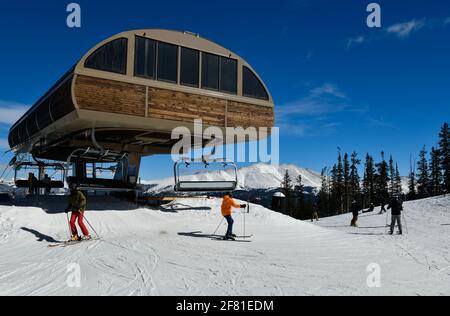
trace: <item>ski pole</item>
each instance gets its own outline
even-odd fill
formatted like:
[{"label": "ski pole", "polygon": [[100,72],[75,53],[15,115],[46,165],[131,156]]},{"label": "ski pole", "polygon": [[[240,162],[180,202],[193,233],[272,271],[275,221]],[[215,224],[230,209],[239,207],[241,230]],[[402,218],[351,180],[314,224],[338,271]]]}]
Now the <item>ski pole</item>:
[{"label": "ski pole", "polygon": [[96,231],[85,216],[84,215],[84,219],[85,219],[87,223],[96,235],[98,239],[99,237],[100,239],[100,237]]},{"label": "ski pole", "polygon": [[386,214],[386,223],[385,230],[385,234],[387,234],[388,224],[388,215],[389,215],[387,211]]},{"label": "ski pole", "polygon": [[222,224],[225,218],[226,217],[223,217],[220,223],[217,228],[212,235],[215,236],[217,232]]}]

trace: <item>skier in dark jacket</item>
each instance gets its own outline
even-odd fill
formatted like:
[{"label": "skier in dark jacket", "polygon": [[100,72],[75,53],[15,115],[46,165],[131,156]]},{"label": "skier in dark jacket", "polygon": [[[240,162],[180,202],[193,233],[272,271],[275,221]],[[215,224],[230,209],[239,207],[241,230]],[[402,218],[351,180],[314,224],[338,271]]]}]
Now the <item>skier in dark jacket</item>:
[{"label": "skier in dark jacket", "polygon": [[311,222],[313,222],[315,218],[318,223],[319,221],[319,216],[318,207],[317,203],[314,203],[313,206]]},{"label": "skier in dark jacket", "polygon": [[352,204],[351,205],[351,209],[353,216],[351,223],[351,226],[354,227],[358,227],[357,225],[358,215],[359,217],[359,212],[361,209],[356,200],[353,200]]},{"label": "skier in dark jacket", "polygon": [[385,207],[387,203],[386,204],[386,199],[383,197],[382,196],[380,201],[381,205],[381,210],[379,214],[381,215],[382,214],[387,213],[387,211]]},{"label": "skier in dark jacket", "polygon": [[393,197],[390,202],[388,206],[388,209],[390,209],[392,214],[392,219],[391,223],[390,234],[393,235],[396,222],[397,222],[399,230],[399,234],[402,235],[402,230],[401,213],[403,209],[402,203],[400,199],[397,197]]}]

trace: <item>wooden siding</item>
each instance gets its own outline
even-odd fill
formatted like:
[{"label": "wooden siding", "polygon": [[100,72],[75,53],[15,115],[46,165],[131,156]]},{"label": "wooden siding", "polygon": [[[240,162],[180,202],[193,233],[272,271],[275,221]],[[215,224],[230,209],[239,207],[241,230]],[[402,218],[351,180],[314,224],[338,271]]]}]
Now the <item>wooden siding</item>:
[{"label": "wooden siding", "polygon": [[75,96],[80,109],[111,113],[121,114],[187,123],[193,123],[195,119],[203,119],[203,124],[222,127],[257,127],[274,127],[274,107],[267,107],[200,95],[152,87],[148,87],[148,97],[146,86],[79,75],[76,80],[75,87]]},{"label": "wooden siding", "polygon": [[225,127],[225,113],[227,101],[222,99],[214,98],[192,94],[153,88],[149,88],[148,107],[149,105],[148,114],[150,118],[185,122],[189,123],[193,123],[195,119],[202,119],[204,124],[222,127]]},{"label": "wooden siding", "polygon": [[257,128],[262,127],[267,127],[269,128],[274,126],[274,108],[248,104],[239,102],[229,101],[228,106],[228,114],[227,123],[228,127],[244,127],[242,128],[255,127]]},{"label": "wooden siding", "polygon": [[144,86],[98,78],[89,77],[81,75],[77,77],[75,84],[75,98],[80,109],[103,112],[145,117],[145,100],[146,90]]}]

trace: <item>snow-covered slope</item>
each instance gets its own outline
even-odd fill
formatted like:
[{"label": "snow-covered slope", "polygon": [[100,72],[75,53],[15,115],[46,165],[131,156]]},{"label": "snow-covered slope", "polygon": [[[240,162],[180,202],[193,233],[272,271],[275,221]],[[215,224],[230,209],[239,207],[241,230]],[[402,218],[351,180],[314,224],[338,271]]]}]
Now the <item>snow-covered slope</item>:
[{"label": "snow-covered slope", "polygon": [[[293,165],[272,165],[260,163],[239,169],[238,176],[239,185],[240,189],[273,189],[279,187],[287,169],[293,181],[300,175],[302,176],[303,186],[315,189],[319,189],[321,185],[321,179],[319,173]],[[233,171],[214,171],[207,173],[203,173],[199,175],[186,176],[184,180],[196,181],[201,180],[213,180],[220,181],[233,180]],[[146,184],[158,184],[151,188],[149,192],[156,193],[172,190],[174,185],[174,178],[167,178],[158,180],[143,182]]]},{"label": "snow-covered slope", "polygon": [[[246,234],[254,234],[250,242],[227,242],[214,240],[212,234],[221,220],[219,209],[221,201],[217,199],[181,199],[159,210],[139,208],[106,197],[90,197],[86,215],[103,239],[64,248],[47,248],[48,244],[69,238],[65,213],[60,213],[65,207],[65,197],[50,197],[44,201],[31,199],[18,201],[15,206],[0,206],[0,295],[221,295],[397,295],[401,294],[420,295],[450,294],[450,260],[449,253],[450,226],[441,226],[450,223],[450,198],[437,198],[405,204],[409,234],[402,237],[384,235],[385,217],[372,214],[361,216],[359,229],[348,229],[349,216],[345,215],[324,220],[318,226],[292,219],[261,207],[252,205],[250,214],[246,215]],[[368,275],[367,268],[372,262],[381,266],[381,288],[369,288],[366,282]],[[67,280],[72,274],[68,269],[74,263],[80,265],[81,283],[79,288],[68,287]],[[243,235],[243,214],[236,213],[235,233]],[[219,232],[224,234],[225,224],[221,225]]]}]

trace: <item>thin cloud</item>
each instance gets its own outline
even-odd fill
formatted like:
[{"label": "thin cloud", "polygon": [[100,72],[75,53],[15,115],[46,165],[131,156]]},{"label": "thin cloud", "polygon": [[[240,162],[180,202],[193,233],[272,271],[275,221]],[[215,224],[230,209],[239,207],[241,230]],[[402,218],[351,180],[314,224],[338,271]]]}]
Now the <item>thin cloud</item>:
[{"label": "thin cloud", "polygon": [[312,89],[310,95],[315,97],[319,97],[329,95],[339,98],[343,99],[347,97],[346,96],[336,85],[328,83],[326,83],[319,87],[317,87]]},{"label": "thin cloud", "polygon": [[24,104],[23,104],[0,100],[0,124],[5,124],[10,125],[14,124],[28,109],[30,107]]},{"label": "thin cloud", "polygon": [[367,112],[368,108],[358,108],[351,105],[347,96],[336,84],[326,83],[322,85],[312,88],[305,97],[278,107],[278,116],[282,118],[289,116],[290,117],[297,115],[314,117],[317,118],[330,114],[342,112],[361,112],[359,113]]},{"label": "thin cloud", "polygon": [[416,19],[403,23],[398,23],[391,26],[387,28],[386,32],[394,35],[401,39],[408,38],[412,33],[416,32],[425,27],[426,23],[424,19],[420,20],[415,20]]},{"label": "thin cloud", "polygon": [[277,108],[277,125],[281,128],[281,132],[286,131],[289,135],[302,136],[317,136],[330,135],[336,132],[337,128],[343,123],[336,121],[335,114],[347,112],[362,113],[367,112],[368,108],[358,108],[351,105],[347,96],[336,84],[326,83],[325,84],[311,88],[306,95],[306,96],[298,100],[286,104]]},{"label": "thin cloud", "polygon": [[398,130],[400,130],[400,128],[388,122],[382,117],[378,119],[371,117],[368,118],[369,126],[373,127],[388,128]]},{"label": "thin cloud", "polygon": [[414,19],[404,22],[394,24],[388,27],[381,30],[381,32],[374,33],[370,36],[366,36],[362,35],[351,38],[347,40],[346,48],[349,49],[354,46],[359,45],[373,41],[383,39],[389,37],[393,37],[399,39],[406,39],[412,36],[413,34],[425,29],[432,29],[436,27],[443,27],[450,25],[450,17],[443,19],[434,19],[430,18]]},{"label": "thin cloud", "polygon": [[348,39],[347,42],[347,49],[349,49],[354,45],[361,44],[365,42],[366,40],[365,36],[356,36],[358,37]]}]

